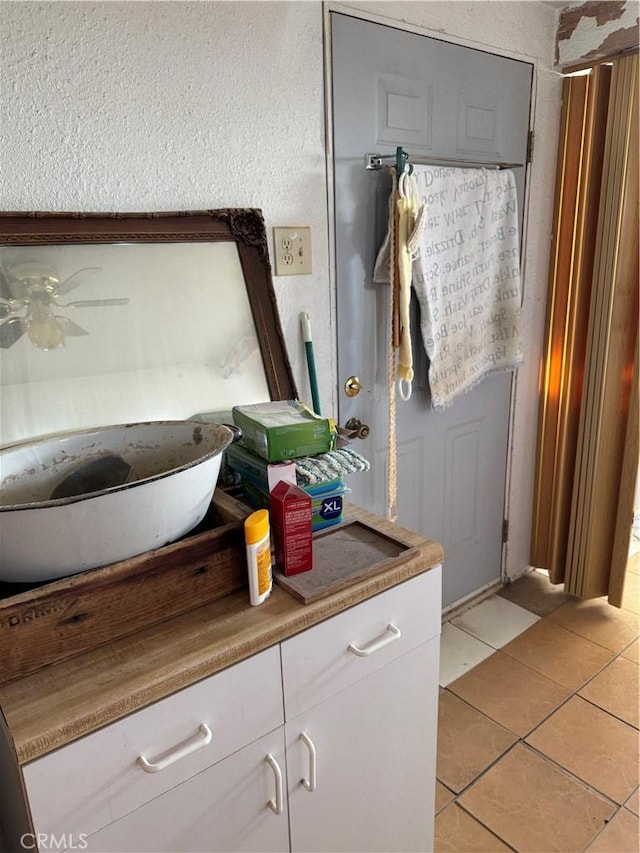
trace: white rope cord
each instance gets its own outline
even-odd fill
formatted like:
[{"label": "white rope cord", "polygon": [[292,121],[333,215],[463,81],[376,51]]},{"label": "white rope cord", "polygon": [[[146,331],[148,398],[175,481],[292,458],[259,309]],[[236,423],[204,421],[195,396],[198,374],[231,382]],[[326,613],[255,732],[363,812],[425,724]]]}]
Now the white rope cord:
[{"label": "white rope cord", "polygon": [[394,523],[397,519],[397,445],[396,422],[396,385],[395,381],[396,365],[396,353],[393,343],[393,327],[392,312],[390,312],[389,337],[388,381],[389,403],[388,461],[388,485],[387,518]]},{"label": "white rope cord", "polygon": [[393,184],[393,201],[391,208],[389,228],[390,232],[390,273],[389,328],[388,341],[389,345],[388,364],[388,410],[389,416],[388,439],[388,472],[387,495],[387,516],[390,521],[395,522],[397,518],[397,445],[396,422],[396,352],[394,344],[394,316],[395,304],[394,297],[396,290],[395,285],[397,278],[396,249],[397,184],[395,170],[390,168]]}]

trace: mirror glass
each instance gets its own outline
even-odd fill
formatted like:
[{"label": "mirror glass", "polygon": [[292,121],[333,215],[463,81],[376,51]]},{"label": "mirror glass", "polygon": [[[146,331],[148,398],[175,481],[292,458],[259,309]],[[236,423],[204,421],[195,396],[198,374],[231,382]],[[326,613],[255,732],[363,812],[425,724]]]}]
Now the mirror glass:
[{"label": "mirror glass", "polygon": [[116,423],[187,418],[197,413],[230,410],[233,405],[296,396],[275,307],[262,218],[257,211],[212,211],[202,214],[121,215],[119,219],[87,215],[80,219],[5,217],[0,228],[20,219],[22,232],[14,234],[6,226],[0,235],[0,437],[3,446],[43,435]]}]

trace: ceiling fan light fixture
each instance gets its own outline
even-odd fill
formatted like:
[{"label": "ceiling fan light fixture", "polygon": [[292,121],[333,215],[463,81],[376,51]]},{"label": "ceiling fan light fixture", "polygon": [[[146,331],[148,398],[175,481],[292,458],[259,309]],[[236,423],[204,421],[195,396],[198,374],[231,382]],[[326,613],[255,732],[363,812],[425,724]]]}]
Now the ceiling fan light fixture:
[{"label": "ceiling fan light fixture", "polygon": [[60,302],[59,297],[72,291],[82,284],[83,277],[87,274],[99,272],[102,267],[82,267],[63,280],[50,265],[34,262],[23,262],[8,268],[0,261],[0,349],[7,349],[14,345],[25,333],[32,344],[37,348],[44,350],[56,349],[65,345],[67,336],[84,336],[90,333],[64,315],[54,314],[54,310],[127,305],[130,297],[87,299],[76,300],[65,304]]},{"label": "ceiling fan light fixture", "polygon": [[42,350],[48,350],[64,346],[65,342],[65,337],[63,328],[59,321],[52,315],[47,315],[41,318],[31,320],[27,334],[33,345]]}]

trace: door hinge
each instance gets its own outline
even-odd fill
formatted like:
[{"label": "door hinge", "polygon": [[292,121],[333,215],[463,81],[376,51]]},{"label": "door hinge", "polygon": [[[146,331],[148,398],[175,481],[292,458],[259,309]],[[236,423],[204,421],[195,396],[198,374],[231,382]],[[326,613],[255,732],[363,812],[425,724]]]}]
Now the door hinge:
[{"label": "door hinge", "polygon": [[509,535],[509,523],[508,519],[503,519],[502,530],[502,543],[504,544],[508,541]]},{"label": "door hinge", "polygon": [[527,151],[526,162],[531,163],[533,158],[534,142],[534,131],[530,130],[528,134],[527,147]]}]

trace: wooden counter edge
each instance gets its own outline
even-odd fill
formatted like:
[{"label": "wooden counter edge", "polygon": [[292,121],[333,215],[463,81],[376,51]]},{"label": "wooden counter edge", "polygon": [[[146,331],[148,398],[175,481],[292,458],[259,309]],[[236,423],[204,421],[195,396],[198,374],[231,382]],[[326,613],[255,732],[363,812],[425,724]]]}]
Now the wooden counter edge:
[{"label": "wooden counter edge", "polygon": [[442,546],[358,508],[349,508],[345,520],[362,520],[419,549],[417,555],[408,561],[311,604],[303,605],[283,590],[275,586],[269,599],[259,607],[250,607],[245,589],[67,661],[49,667],[0,687],[0,704],[13,739],[19,764],[23,764],[71,742],[292,636],[342,611],[433,567],[443,560]]}]

